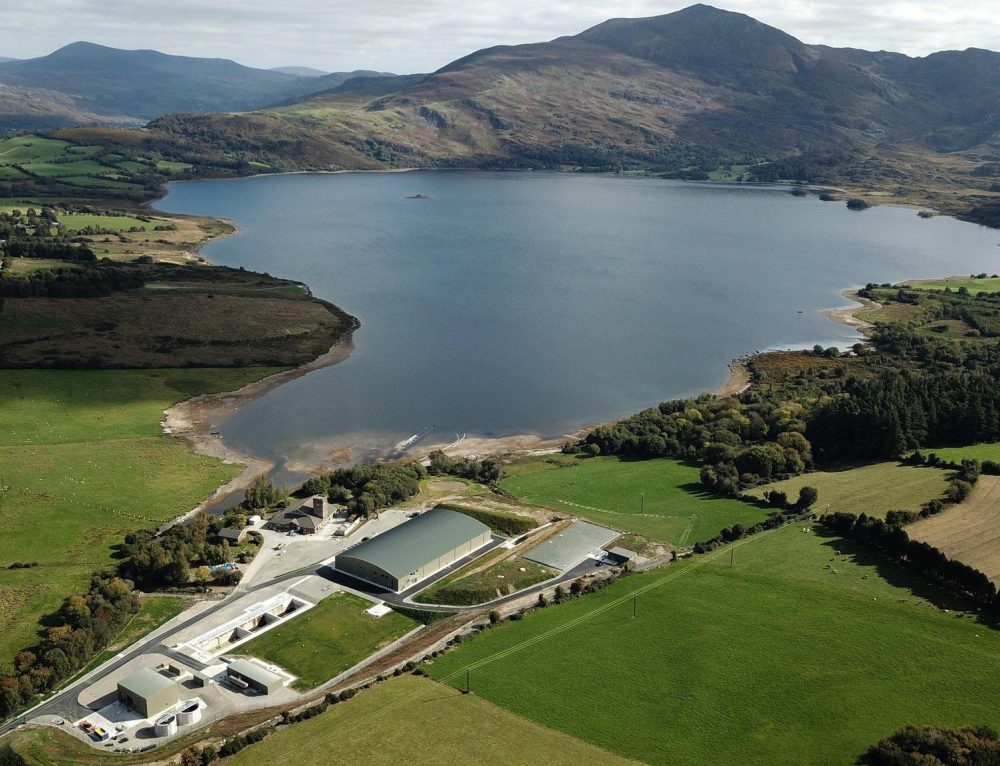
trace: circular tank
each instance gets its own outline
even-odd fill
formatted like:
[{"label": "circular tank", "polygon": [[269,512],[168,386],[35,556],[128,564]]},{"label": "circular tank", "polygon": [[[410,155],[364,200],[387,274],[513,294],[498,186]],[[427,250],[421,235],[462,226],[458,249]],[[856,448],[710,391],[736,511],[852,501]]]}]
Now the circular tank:
[{"label": "circular tank", "polygon": [[154,732],[157,737],[165,737],[174,735],[177,731],[177,717],[172,714],[157,720],[154,726]]},{"label": "circular tank", "polygon": [[175,714],[177,725],[183,726],[192,724],[200,721],[202,715],[200,706],[197,701],[192,701],[187,703]]}]

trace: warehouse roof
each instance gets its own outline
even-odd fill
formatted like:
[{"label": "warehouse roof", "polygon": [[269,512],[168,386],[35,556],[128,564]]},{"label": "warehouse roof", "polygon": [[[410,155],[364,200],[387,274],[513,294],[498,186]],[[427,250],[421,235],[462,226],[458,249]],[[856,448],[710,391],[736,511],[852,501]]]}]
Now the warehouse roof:
[{"label": "warehouse roof", "polygon": [[244,659],[235,659],[229,664],[227,672],[231,671],[236,673],[243,677],[251,679],[265,686],[269,686],[277,682],[283,684],[283,680],[281,676],[254,662]]},{"label": "warehouse roof", "polygon": [[422,514],[342,553],[337,557],[360,559],[380,568],[397,578],[401,578],[485,532],[490,533],[488,526],[460,512],[437,508]]},{"label": "warehouse roof", "polygon": [[134,694],[143,698],[148,698],[167,688],[175,686],[174,682],[153,669],[146,667],[138,670],[121,679],[118,683]]}]

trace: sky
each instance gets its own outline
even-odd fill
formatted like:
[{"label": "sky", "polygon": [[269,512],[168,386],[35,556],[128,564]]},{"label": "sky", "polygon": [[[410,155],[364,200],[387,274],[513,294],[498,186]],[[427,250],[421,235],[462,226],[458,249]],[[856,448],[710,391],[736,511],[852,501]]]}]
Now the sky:
[{"label": "sky", "polygon": [[[149,48],[180,55],[230,58],[252,67],[309,66],[328,71],[374,69],[404,73],[432,71],[475,50],[493,45],[536,42],[577,33],[608,18],[650,16],[678,10],[690,4],[690,0],[625,0],[616,3],[596,0],[294,0],[47,0],[21,0],[4,9],[0,43],[0,56],[23,58],[43,55],[78,39],[121,48]],[[715,7],[746,13],[808,42],[923,55],[937,50],[976,47],[1000,50],[1000,25],[994,22],[997,0],[968,0],[954,4],[933,0],[726,0]]]}]

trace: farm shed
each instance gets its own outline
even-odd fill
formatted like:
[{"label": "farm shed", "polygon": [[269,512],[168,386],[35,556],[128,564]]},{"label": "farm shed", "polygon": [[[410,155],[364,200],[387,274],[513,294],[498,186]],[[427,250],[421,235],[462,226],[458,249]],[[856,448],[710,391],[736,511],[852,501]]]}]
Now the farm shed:
[{"label": "farm shed", "polygon": [[491,542],[491,532],[488,526],[462,513],[444,509],[433,509],[336,556],[335,568],[343,573],[395,592],[404,591]]},{"label": "farm shed", "polygon": [[156,716],[179,702],[181,695],[181,689],[176,683],[150,668],[142,668],[121,679],[117,685],[119,701],[148,718]]}]

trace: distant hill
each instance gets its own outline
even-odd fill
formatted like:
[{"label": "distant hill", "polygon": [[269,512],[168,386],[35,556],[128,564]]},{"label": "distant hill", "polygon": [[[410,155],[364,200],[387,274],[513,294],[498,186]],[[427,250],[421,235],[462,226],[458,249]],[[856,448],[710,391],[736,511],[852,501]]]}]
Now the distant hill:
[{"label": "distant hill", "polygon": [[[250,68],[228,60],[174,56],[150,50],[122,50],[79,41],[39,58],[0,63],[0,84],[19,89],[23,92],[44,91],[50,94],[63,94],[63,100],[76,110],[100,120],[119,122],[122,116],[137,121],[144,121],[172,112],[209,112],[254,109],[329,87],[318,77],[304,77],[280,72]],[[8,104],[0,104],[0,127],[11,121]]]},{"label": "distant hill", "polygon": [[302,77],[319,77],[329,74],[328,72],[310,67],[296,66],[286,66],[282,67],[272,67],[269,71],[277,72]]},{"label": "distant hill", "polygon": [[8,62],[17,61],[17,59],[6,57],[0,56],[0,63]]},{"label": "distant hill", "polygon": [[739,167],[733,176],[762,179],[785,178],[892,190],[898,199],[923,202],[946,187],[986,191],[996,183],[1000,149],[1000,53],[971,49],[915,58],[900,54],[810,45],[745,15],[699,5],[659,17],[609,20],[579,34],[536,44],[492,47],[472,53],[428,75],[349,81],[250,115],[169,115],[154,125],[180,144],[210,143],[278,168],[360,168],[426,166],[642,168],[685,178],[703,178],[720,168]]}]

